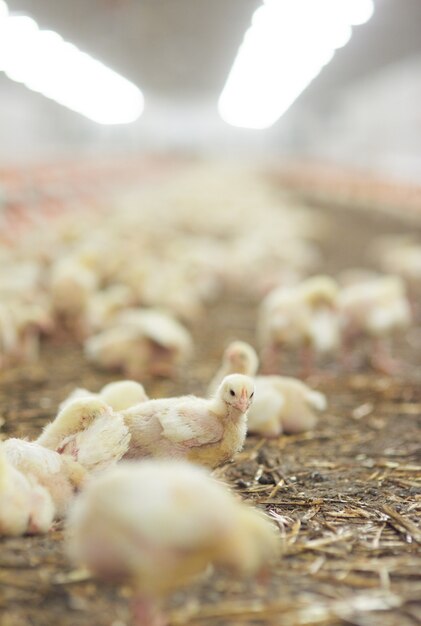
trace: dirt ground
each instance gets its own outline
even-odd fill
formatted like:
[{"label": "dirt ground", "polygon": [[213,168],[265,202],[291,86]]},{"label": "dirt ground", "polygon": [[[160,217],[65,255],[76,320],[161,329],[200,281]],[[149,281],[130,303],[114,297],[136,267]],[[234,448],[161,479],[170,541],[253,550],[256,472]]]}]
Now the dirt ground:
[{"label": "dirt ground", "polygon": [[[414,329],[395,348],[405,364],[399,377],[380,376],[364,369],[349,374],[333,368],[328,376],[314,375],[310,382],[328,394],[329,406],[316,431],[269,441],[250,436],[244,451],[232,463],[216,471],[219,477],[228,482],[242,497],[272,514],[279,528],[284,553],[267,581],[253,584],[217,575],[172,597],[169,604],[170,623],[210,626],[270,625],[289,626],[307,625],[404,626],[421,623],[421,528],[419,522],[421,507],[421,371],[420,364],[421,329]],[[123,626],[130,623],[128,604],[131,589],[104,585],[70,567],[63,550],[61,525],[47,536],[3,539],[0,543],[0,626]],[[75,385],[95,390],[115,377],[97,372],[82,360],[80,349],[73,345],[45,345],[41,364],[0,373],[0,415],[6,420],[2,430],[6,436],[36,436],[42,426],[54,416],[57,405]],[[203,391],[228,340],[236,337],[254,342],[255,305],[227,296],[208,310],[206,322],[194,330],[197,344],[196,360],[177,381],[144,381],[151,396]],[[331,223],[331,234],[324,245],[325,270],[334,272],[350,266],[366,266],[369,241],[375,234],[405,230],[405,224],[382,215],[325,208]]]}]

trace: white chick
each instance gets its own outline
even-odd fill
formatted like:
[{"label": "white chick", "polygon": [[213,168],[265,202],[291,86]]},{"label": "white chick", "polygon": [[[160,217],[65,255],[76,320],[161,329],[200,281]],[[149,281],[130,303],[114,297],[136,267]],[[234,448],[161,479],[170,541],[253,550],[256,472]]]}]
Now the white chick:
[{"label": "white chick", "polygon": [[0,304],[0,360],[5,365],[10,365],[18,363],[35,361],[39,355],[40,339],[42,335],[52,331],[52,319],[46,306],[41,300],[37,303],[26,301],[17,297],[5,297]]},{"label": "white chick", "polygon": [[149,399],[142,384],[131,380],[124,380],[122,381],[115,381],[106,385],[97,393],[91,392],[82,388],[77,388],[69,394],[69,395],[59,406],[59,410],[61,410],[70,403],[77,399],[84,398],[97,398],[101,399],[115,411],[120,411],[140,403]]},{"label": "white chick", "polygon": [[382,265],[383,269],[389,272],[400,276],[412,286],[419,285],[421,281],[421,244],[412,243],[387,251],[382,260]]},{"label": "white chick", "polygon": [[365,338],[370,339],[374,347],[371,356],[371,364],[377,369],[385,373],[394,373],[397,364],[391,357],[389,349],[385,343],[400,331],[407,329],[412,319],[410,306],[402,279],[394,276],[383,276],[376,279],[344,288],[340,293],[339,304],[341,314],[343,333],[343,345],[346,355],[358,339]]},{"label": "white chick", "polygon": [[3,444],[0,443],[0,536],[18,536],[26,533],[37,534],[42,534],[47,532],[51,526],[55,515],[55,508],[51,497],[48,491],[38,483],[32,475],[25,475],[13,466],[7,459]]},{"label": "white chick", "polygon": [[90,396],[76,399],[65,406],[58,414],[54,421],[47,425],[36,442],[42,446],[56,451],[61,455],[69,455],[89,472],[102,470],[121,459],[128,449],[130,438],[129,430],[121,416],[113,412],[110,406],[99,398]]},{"label": "white chick", "polygon": [[17,350],[19,343],[19,336],[16,324],[9,306],[2,302],[0,302],[0,368],[8,366]]},{"label": "white chick", "polygon": [[[283,433],[297,433],[314,428],[317,422],[316,411],[323,411],[326,407],[326,397],[321,393],[313,390],[301,381],[292,377],[270,376],[256,376],[255,381],[255,393],[253,402],[247,414],[248,426],[248,432],[257,433],[267,437],[274,437]],[[231,372],[239,372],[251,376],[255,375],[258,368],[258,358],[252,347],[246,343],[237,341],[230,344],[224,354],[223,361],[220,371],[230,368]]]},{"label": "white chick", "polygon": [[99,394],[90,391],[84,388],[75,388],[59,405],[59,412],[61,411],[70,404],[74,402],[75,400],[91,398],[95,398],[99,397]]},{"label": "white chick", "polygon": [[365,268],[353,267],[340,272],[337,277],[340,288],[342,288],[357,284],[359,284],[377,279],[381,276],[378,272]]},{"label": "white chick", "polygon": [[56,516],[61,517],[65,514],[70,503],[75,493],[82,485],[86,477],[86,473],[82,466],[69,458],[47,449],[37,443],[14,438],[10,438],[3,443],[4,454],[8,462],[20,472],[28,477],[32,477],[44,488],[48,491],[54,504]]},{"label": "white chick", "polygon": [[93,293],[89,298],[86,309],[86,324],[90,332],[97,332],[103,330],[111,325],[120,311],[133,305],[133,296],[131,290],[125,285],[117,284],[111,286],[104,290]]},{"label": "white chick", "polygon": [[35,303],[21,302],[17,301],[10,304],[11,309],[15,322],[18,335],[18,344],[15,350],[15,356],[19,362],[32,362],[37,360],[39,356],[41,336],[51,334],[53,327],[53,319],[48,307],[45,302],[40,301]]},{"label": "white chick", "polygon": [[132,377],[137,377],[142,378],[145,374],[146,365],[145,344],[144,338],[134,329],[118,325],[108,329],[87,339],[84,344],[84,352],[87,360],[97,365],[102,369],[114,371],[122,371]]},{"label": "white chick", "polygon": [[169,315],[155,310],[127,310],[117,318],[115,326],[103,332],[88,339],[85,344],[85,354],[89,360],[106,369],[121,369],[129,376],[133,378],[142,378],[146,375],[165,376],[171,377],[175,375],[177,367],[191,356],[193,342],[190,335],[182,325]]},{"label": "white chick", "polygon": [[86,332],[86,325],[85,314],[90,296],[97,288],[98,284],[98,280],[95,272],[88,268],[77,257],[67,256],[69,257],[59,258],[51,268],[50,283],[50,288],[51,300],[53,309],[65,326],[76,332],[78,336],[83,336]]},{"label": "white chick", "polygon": [[[192,280],[188,280],[187,275],[184,275],[180,257],[173,262],[163,265],[159,272],[149,272],[145,279],[142,290],[141,300],[144,305],[148,307],[162,307],[169,311],[182,321],[188,323],[193,323],[202,316],[204,311],[200,298],[199,291],[195,287]],[[171,285],[170,290],[167,285]]]},{"label": "white chick", "polygon": [[128,309],[119,316],[119,323],[140,331],[147,341],[149,349],[148,359],[150,372],[155,375],[172,375],[175,368],[180,364],[185,362],[191,355],[193,347],[193,340],[186,328],[171,315],[157,309]]},{"label": "white chick", "polygon": [[262,350],[261,356],[265,369],[271,371],[278,369],[279,353],[281,349],[301,351],[304,372],[308,374],[311,369],[314,354],[331,354],[339,348],[340,340],[339,317],[337,313],[337,304],[338,288],[334,280],[326,276],[316,276],[302,282],[294,287],[282,287],[271,292],[263,301],[260,308],[257,333]]},{"label": "white chick", "polygon": [[161,612],[161,604],[167,595],[194,581],[204,573],[210,564],[227,568],[239,575],[251,577],[269,565],[279,553],[279,546],[274,528],[264,514],[237,500],[223,485],[218,483],[202,469],[184,462],[151,460],[138,463],[122,464],[90,483],[75,504],[68,521],[68,552],[74,562],[88,567],[95,575],[108,580],[120,581],[128,580],[133,584],[136,594],[133,608],[135,623],[139,626],[157,626],[166,623]]},{"label": "white chick", "polygon": [[148,400],[149,398],[145,391],[143,385],[136,381],[128,380],[110,382],[102,388],[99,393],[100,397],[115,411],[120,411],[136,405]]},{"label": "white chick", "polygon": [[208,387],[208,395],[214,394],[224,378],[228,375],[236,373],[253,377],[256,373],[259,365],[258,357],[253,347],[248,343],[241,341],[235,341],[230,343],[224,352],[221,365]]},{"label": "white chick", "polygon": [[248,413],[248,430],[252,433],[257,433],[267,437],[275,437],[283,433],[296,433],[313,429],[317,423],[316,412],[325,410],[327,405],[326,398],[323,394],[310,388],[300,380],[291,377],[271,376],[260,376],[255,379],[255,399]]},{"label": "white chick", "polygon": [[30,260],[23,262],[9,260],[9,262],[5,261],[1,263],[0,270],[0,293],[3,300],[4,297],[9,298],[24,297],[32,301],[40,289],[42,281],[42,273],[41,266],[34,260]]},{"label": "white chick", "polygon": [[252,379],[246,376],[235,374],[225,377],[213,398],[205,399],[194,396],[186,396],[148,401],[122,412],[132,436],[129,451],[124,458],[160,457],[184,458],[202,465],[214,468],[230,460],[243,446],[246,437],[247,425],[246,414],[253,400],[254,386]]},{"label": "white chick", "polygon": [[419,315],[418,295],[421,282],[421,244],[411,239],[411,236],[401,236],[400,238],[397,236],[394,242],[393,238],[389,247],[385,245],[380,256],[380,266],[386,273],[399,276],[404,280],[408,290],[408,295],[413,312]]}]

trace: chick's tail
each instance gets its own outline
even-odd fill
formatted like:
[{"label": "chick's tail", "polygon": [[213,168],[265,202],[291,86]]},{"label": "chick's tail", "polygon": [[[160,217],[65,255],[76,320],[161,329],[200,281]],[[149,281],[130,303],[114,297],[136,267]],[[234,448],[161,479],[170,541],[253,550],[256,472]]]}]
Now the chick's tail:
[{"label": "chick's tail", "polygon": [[309,406],[315,410],[322,411],[326,410],[327,406],[327,401],[326,397],[323,393],[309,389],[306,395],[306,401]]}]

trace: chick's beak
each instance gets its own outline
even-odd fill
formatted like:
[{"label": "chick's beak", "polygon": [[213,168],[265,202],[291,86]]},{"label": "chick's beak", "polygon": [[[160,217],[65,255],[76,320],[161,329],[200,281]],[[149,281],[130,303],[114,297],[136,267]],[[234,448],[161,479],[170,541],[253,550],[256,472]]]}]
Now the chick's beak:
[{"label": "chick's beak", "polygon": [[242,389],[241,395],[238,399],[235,404],[235,407],[241,411],[244,412],[248,409],[250,402],[249,398],[247,394],[246,389]]}]

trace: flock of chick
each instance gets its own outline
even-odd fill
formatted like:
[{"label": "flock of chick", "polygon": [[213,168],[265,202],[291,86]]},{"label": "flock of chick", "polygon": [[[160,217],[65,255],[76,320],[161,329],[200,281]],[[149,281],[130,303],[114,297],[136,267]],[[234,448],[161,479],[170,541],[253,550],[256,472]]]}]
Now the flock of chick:
[{"label": "flock of chick", "polygon": [[[128,193],[117,212],[111,198],[109,209],[84,214],[27,215],[26,227],[14,241],[0,241],[0,366],[5,367],[38,358],[40,338],[50,333],[57,341],[66,333],[82,343],[86,358],[103,368],[137,379],[111,383],[97,393],[78,388],[63,401],[55,418],[34,442],[12,438],[0,443],[0,535],[47,533],[55,520],[65,518],[68,529],[68,548],[72,558],[106,579],[130,579],[137,590],[134,611],[136,620],[146,626],[163,624],[159,604],[166,594],[206,572],[210,564],[223,566],[243,575],[255,575],[275,557],[279,549],[275,529],[265,515],[241,502],[207,472],[231,460],[243,447],[247,431],[269,437],[316,428],[317,412],[326,409],[326,397],[296,378],[268,374],[282,372],[282,356],[300,353],[304,371],[339,355],[347,366],[360,337],[373,340],[372,365],[389,372],[395,366],[383,343],[411,324],[411,304],[405,290],[421,279],[421,246],[407,239],[379,242],[378,252],[391,276],[356,270],[336,278],[314,274],[320,257],[315,243],[326,227],[321,217],[286,200],[283,207],[260,177],[206,167],[178,175],[164,187]],[[202,320],[207,305],[228,290],[260,302],[256,333],[263,373],[258,375],[259,359],[253,346],[236,340],[225,349],[220,368],[210,382],[206,398],[191,396],[149,399],[139,381],[150,376],[173,377],[192,355],[193,341],[188,326]]]},{"label": "flock of chick", "polygon": [[[346,275],[307,283],[304,279],[316,274],[322,258],[317,244],[330,226],[320,214],[274,193],[272,187],[254,174],[227,168],[203,166],[176,175],[157,190],[156,185],[127,192],[127,197],[107,198],[101,208],[75,207],[70,211],[43,214],[42,207],[28,208],[18,224],[13,223],[13,213],[8,212],[8,222],[0,211],[0,369],[38,359],[41,338],[50,335],[58,342],[65,332],[83,344],[86,358],[103,369],[121,372],[128,377],[142,379],[147,375],[173,376],[193,355],[193,343],[189,327],[204,318],[207,306],[228,291],[261,302],[257,334],[264,364],[271,368],[272,348],[280,347],[285,352],[302,348],[307,364],[313,351],[336,359],[344,348],[346,358],[359,335],[383,340],[408,325],[410,318],[405,291],[411,297],[421,281],[421,244],[407,236],[381,238],[370,247],[372,255],[383,275],[362,270]],[[388,365],[379,348],[373,365]]]},{"label": "flock of chick", "polygon": [[210,565],[219,565],[245,576],[257,574],[279,553],[275,529],[264,515],[243,503],[198,466],[213,469],[228,461],[243,447],[247,431],[247,412],[252,404],[255,390],[253,378],[240,374],[230,374],[223,377],[213,395],[206,399],[195,396],[187,396],[149,400],[141,383],[127,380],[108,384],[97,394],[79,388],[64,400],[56,417],[34,441],[10,438],[0,444],[0,534],[7,535],[47,533],[56,519],[67,518],[69,551],[72,558],[103,578],[115,580],[129,579],[138,591],[133,607],[136,620],[143,626],[162,623],[158,602],[169,592],[204,574]]}]

